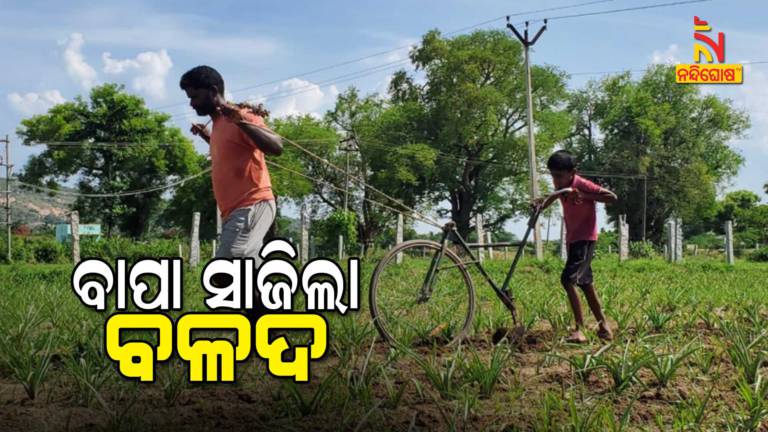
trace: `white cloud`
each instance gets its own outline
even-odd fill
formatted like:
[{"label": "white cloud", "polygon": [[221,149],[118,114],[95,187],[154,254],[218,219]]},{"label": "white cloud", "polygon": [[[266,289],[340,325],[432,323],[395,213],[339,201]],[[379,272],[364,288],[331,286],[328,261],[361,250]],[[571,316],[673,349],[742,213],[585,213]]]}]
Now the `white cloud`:
[{"label": "white cloud", "polygon": [[322,116],[323,111],[330,108],[334,103],[339,91],[334,84],[324,89],[312,82],[295,78],[284,81],[274,87],[270,93],[266,95],[253,96],[248,100],[264,103],[274,117],[308,114],[318,118]]},{"label": "white cloud", "polygon": [[140,53],[133,59],[125,59],[121,60],[113,59],[108,51],[102,54],[102,58],[104,65],[103,71],[108,74],[116,75],[127,74],[135,74],[132,84],[134,90],[142,92],[156,99],[163,99],[166,95],[166,88],[165,83],[168,73],[173,65],[173,63],[165,48],[158,51],[149,51]]},{"label": "white cloud", "polygon": [[30,92],[23,95],[15,92],[7,95],[7,99],[13,109],[25,115],[30,115],[41,114],[46,112],[55,105],[65,102],[65,99],[58,90],[50,90],[38,93]]},{"label": "white cloud", "polygon": [[768,155],[768,105],[765,104],[768,99],[768,75],[765,71],[752,67],[746,64],[744,67],[743,85],[738,86],[738,95],[734,97],[735,104],[743,109],[749,114],[751,122],[751,129],[748,133],[750,138],[742,144],[744,147],[753,148],[760,151],[764,155]]},{"label": "white cloud", "polygon": [[678,56],[679,52],[679,48],[677,44],[671,44],[667,49],[662,51],[656,50],[653,53],[651,57],[651,64],[673,64],[680,63]]},{"label": "white cloud", "polygon": [[[156,2],[132,2],[130,9],[119,3],[89,4],[87,8],[68,8],[64,10],[29,11],[3,10],[3,21],[8,25],[0,27],[0,39],[13,43],[33,41],[44,42],[60,38],[62,34],[68,34],[74,29],[88,29],[85,33],[89,45],[114,49],[156,50],[162,47],[175,54],[181,52],[199,57],[204,53],[207,61],[224,60],[253,66],[253,62],[281,52],[281,42],[266,32],[255,29],[250,21],[246,27],[237,26],[230,20],[223,22],[202,10],[167,13],[157,9]],[[35,28],[34,32],[28,31],[31,26]]]},{"label": "white cloud", "polygon": [[84,88],[87,90],[94,86],[96,82],[97,74],[94,68],[89,65],[85,60],[81,51],[84,41],[83,35],[79,33],[73,33],[65,40],[59,44],[66,46],[63,54],[68,74]]}]

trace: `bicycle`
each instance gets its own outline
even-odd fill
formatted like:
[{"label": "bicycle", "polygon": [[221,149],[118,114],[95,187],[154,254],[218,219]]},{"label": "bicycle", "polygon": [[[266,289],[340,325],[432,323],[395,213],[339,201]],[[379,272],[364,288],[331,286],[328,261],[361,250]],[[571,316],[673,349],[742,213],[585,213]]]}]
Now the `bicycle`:
[{"label": "bicycle", "polygon": [[[513,296],[509,286],[530,234],[544,208],[560,195],[572,192],[572,188],[564,188],[551,193],[538,205],[534,205],[528,221],[526,230],[501,287],[496,284],[473,253],[472,249],[507,246],[511,243],[470,244],[458,233],[455,222],[450,221],[442,227],[442,237],[440,242],[419,239],[406,241],[390,249],[377,265],[371,279],[369,291],[369,306],[374,324],[382,338],[391,345],[403,344],[407,346],[419,341],[441,341],[453,344],[466,337],[473,320],[475,305],[475,291],[471,276],[467,270],[467,264],[473,264],[511,314],[515,328],[500,335],[495,335],[494,339],[507,338],[511,341],[519,340],[525,332],[524,327],[517,325],[517,313]],[[457,244],[470,258],[466,263],[448,246],[452,236]],[[420,289],[415,292],[411,287],[413,283],[423,279]],[[423,272],[428,260],[429,264],[425,277],[419,278],[418,274]],[[446,266],[439,266],[444,259],[451,262]],[[385,277],[392,271],[392,281]],[[448,273],[455,269],[455,274]]]}]

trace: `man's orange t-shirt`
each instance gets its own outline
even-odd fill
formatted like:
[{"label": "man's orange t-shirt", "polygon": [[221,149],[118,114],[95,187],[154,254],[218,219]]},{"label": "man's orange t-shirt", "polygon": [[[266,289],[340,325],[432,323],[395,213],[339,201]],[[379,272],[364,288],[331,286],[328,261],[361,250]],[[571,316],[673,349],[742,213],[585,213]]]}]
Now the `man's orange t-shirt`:
[{"label": "man's orange t-shirt", "polygon": [[[225,218],[235,209],[249,206],[261,201],[273,200],[274,196],[272,192],[270,176],[265,162],[265,155],[238,125],[225,116],[221,115],[214,120],[210,141],[210,150],[212,165],[212,179],[214,195],[223,218]],[[266,127],[262,117],[248,112],[243,112],[243,120],[261,127]]]}]

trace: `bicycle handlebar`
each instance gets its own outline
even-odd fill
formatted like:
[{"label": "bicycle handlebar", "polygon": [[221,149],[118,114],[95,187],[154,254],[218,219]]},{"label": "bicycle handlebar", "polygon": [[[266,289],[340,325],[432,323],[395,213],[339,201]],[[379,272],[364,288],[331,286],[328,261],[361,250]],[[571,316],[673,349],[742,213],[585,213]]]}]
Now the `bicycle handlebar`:
[{"label": "bicycle handlebar", "polygon": [[540,207],[544,207],[550,203],[556,198],[560,195],[567,193],[571,193],[574,189],[571,187],[567,187],[555,191],[550,194],[543,200],[541,205]]}]

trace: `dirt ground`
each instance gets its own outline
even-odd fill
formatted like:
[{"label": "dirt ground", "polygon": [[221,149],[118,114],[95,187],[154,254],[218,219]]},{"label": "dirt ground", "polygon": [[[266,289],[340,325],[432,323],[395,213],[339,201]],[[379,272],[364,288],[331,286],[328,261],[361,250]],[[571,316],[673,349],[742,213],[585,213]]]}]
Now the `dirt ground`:
[{"label": "dirt ground", "polygon": [[[567,391],[581,393],[581,402],[587,404],[592,400],[600,400],[613,407],[617,417],[631,404],[631,429],[639,427],[654,430],[657,416],[669,418],[677,406],[693,395],[701,396],[713,385],[712,402],[707,411],[716,415],[736,404],[737,395],[730,379],[717,381],[692,371],[693,365],[666,388],[652,387],[653,377],[646,369],[640,372],[640,383],[623,394],[614,394],[610,378],[602,371],[593,372],[585,383],[579,383],[568,364],[552,360],[547,354],[551,352],[554,335],[544,324],[526,334],[505,366],[498,384],[489,398],[479,400],[469,414],[464,416],[460,407],[433,391],[423,369],[412,359],[402,358],[389,365],[395,373],[392,387],[406,386],[400,403],[395,406],[388,405],[386,386],[379,381],[372,381],[370,403],[342,396],[344,384],[342,378],[319,407],[302,414],[299,402],[293,402],[285,384],[263,374],[263,366],[250,362],[238,365],[238,372],[250,368],[257,371],[245,372],[238,384],[187,385],[170,405],[164,398],[161,383],[138,384],[130,395],[105,395],[104,405],[97,401],[88,406],[73,406],[72,391],[65,379],[54,380],[33,400],[29,399],[21,385],[5,380],[0,383],[0,431],[165,430],[169,431],[322,430],[532,430],[541,428],[541,403],[547,392],[564,396]],[[297,387],[309,400],[325,378],[337,371],[363,375],[356,364],[341,365],[338,357],[329,356],[315,367],[311,383]],[[492,348],[490,333],[468,340],[464,345],[486,355]],[[714,360],[713,367],[723,377],[737,374],[727,359],[720,357]],[[373,348],[370,363],[387,361],[389,346],[379,342]],[[557,352],[564,355],[581,352],[583,347],[560,345]],[[426,347],[415,350],[426,358],[435,354]],[[438,357],[450,357],[451,349],[438,349]],[[700,337],[708,338],[704,325],[697,329]],[[421,389],[414,385],[415,380],[423,384]]]}]

